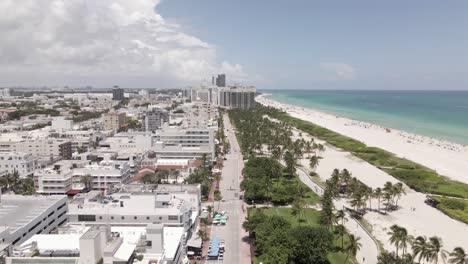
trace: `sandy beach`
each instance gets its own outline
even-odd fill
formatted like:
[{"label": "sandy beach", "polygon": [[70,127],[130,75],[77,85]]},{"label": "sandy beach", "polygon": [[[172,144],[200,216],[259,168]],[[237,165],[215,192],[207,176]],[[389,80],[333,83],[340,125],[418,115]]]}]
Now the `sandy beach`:
[{"label": "sandy beach", "polygon": [[260,103],[282,109],[292,116],[309,121],[336,132],[358,140],[369,146],[377,147],[393,153],[400,157],[411,160],[434,170],[443,175],[455,180],[468,183],[468,150],[468,146],[458,144],[389,128],[384,127],[360,121],[349,119],[307,108],[294,106],[277,102],[266,97],[267,95],[256,96],[256,100]]},{"label": "sandy beach", "polygon": [[[364,218],[372,227],[372,235],[381,242],[386,250],[393,251],[395,247],[389,241],[389,228],[395,224],[405,227],[411,236],[437,236],[442,239],[445,250],[451,251],[455,246],[468,247],[468,236],[459,234],[468,234],[468,225],[450,218],[438,210],[424,203],[426,195],[412,190],[405,185],[406,195],[399,200],[399,209],[385,214],[373,211],[365,214]],[[441,163],[436,166],[449,167],[451,163],[443,164],[442,161],[450,159],[442,156],[450,154],[459,158],[459,166],[463,166],[462,157],[467,155],[466,147],[454,144],[452,149],[447,149],[449,142],[445,147],[436,140],[399,131],[388,133],[384,129],[377,126],[361,122],[360,125],[348,125],[359,121],[340,118],[316,111],[286,105],[261,97],[256,100],[262,103],[284,109],[293,116],[310,121],[338,132],[363,141],[367,144],[382,148],[391,146],[389,140],[395,141],[395,145],[402,146],[402,152],[396,154],[410,158],[406,153],[411,153],[411,149],[433,160],[434,153],[445,153],[436,155]],[[316,171],[322,180],[328,179],[334,169],[348,169],[352,175],[368,186],[373,188],[382,187],[388,181],[395,183],[400,182],[387,173],[347,152],[332,146],[318,139],[314,138],[317,143],[325,144],[325,151],[320,153],[321,159]],[[307,156],[299,161],[304,168],[309,168]],[[377,199],[372,199],[372,209],[378,209]],[[407,142],[408,137],[420,139],[414,143]],[[294,129],[294,138],[299,138],[299,131]],[[464,179],[462,174],[458,175],[454,173],[456,177],[451,178]],[[302,138],[310,140],[310,136],[303,133]],[[341,199],[336,204],[346,204],[345,200]],[[435,168],[432,164],[428,164],[430,168]],[[353,229],[348,228],[350,232],[354,233]],[[423,153],[426,148],[429,153]],[[394,145],[391,149],[398,149]],[[351,135],[358,135],[358,138]],[[375,263],[369,259],[370,263]],[[378,144],[379,140],[383,142]]]}]

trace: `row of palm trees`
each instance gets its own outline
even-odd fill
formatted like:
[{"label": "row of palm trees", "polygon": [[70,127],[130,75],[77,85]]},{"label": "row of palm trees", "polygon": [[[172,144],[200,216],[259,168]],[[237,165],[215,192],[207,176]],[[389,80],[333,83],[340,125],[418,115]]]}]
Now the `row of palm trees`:
[{"label": "row of palm trees", "polygon": [[30,177],[20,178],[18,171],[14,170],[14,171],[5,175],[1,177],[0,178],[0,188],[4,191],[11,191],[17,194],[27,195],[31,195],[35,193],[34,180]]},{"label": "row of palm trees", "polygon": [[393,184],[390,182],[386,182],[382,188],[379,187],[374,189],[361,182],[356,178],[351,176],[351,174],[346,168],[341,171],[335,169],[332,174],[330,179],[326,183],[330,191],[334,198],[343,197],[348,198],[351,206],[357,211],[361,213],[365,213],[367,209],[372,210],[372,199],[377,199],[378,203],[378,211],[381,211],[381,201],[385,205],[384,209],[385,213],[398,207],[398,202],[401,197],[406,194],[402,183]]},{"label": "row of palm trees", "polygon": [[[395,258],[406,262],[403,263],[414,263],[415,260],[418,263],[437,263],[441,258],[445,263],[448,258],[448,263],[455,264],[468,264],[468,255],[463,248],[459,247],[454,248],[452,252],[443,249],[443,245],[442,241],[439,237],[435,236],[427,238],[424,236],[419,236],[415,238],[409,234],[405,228],[397,225],[392,225],[388,234],[390,237],[389,241],[395,246]],[[411,246],[412,254],[407,253],[407,248]],[[385,255],[380,257],[381,260],[388,259]],[[381,264],[385,264],[387,262],[380,261]],[[401,257],[399,254],[399,250],[401,250]]]},{"label": "row of palm trees", "polygon": [[180,178],[180,171],[178,170],[161,170],[155,173],[148,173],[142,176],[143,177],[139,180],[143,183],[146,184],[156,184],[160,183],[164,180],[167,183],[169,183],[169,178],[173,178],[177,182],[179,176]]},{"label": "row of palm trees", "polygon": [[293,135],[292,127],[286,123],[273,120],[268,117],[268,110],[265,108],[256,108],[248,111],[238,109],[230,110],[229,115],[234,124],[234,126],[238,128],[237,133],[240,143],[241,148],[247,158],[252,155],[260,155],[269,154],[274,158],[279,160],[283,158],[285,154],[289,152],[293,155],[295,159],[301,158],[304,154],[314,152],[316,156],[318,152],[324,151],[324,145],[315,143],[313,139],[309,141],[304,140],[302,137],[293,141]]},{"label": "row of palm trees", "polygon": [[347,262],[349,255],[356,257],[357,251],[359,251],[362,246],[360,241],[360,237],[349,234],[348,237],[348,242],[345,247],[344,239],[346,232],[345,226],[345,222],[348,221],[344,209],[336,210],[334,205],[333,200],[338,197],[336,189],[333,184],[330,184],[330,180],[327,180],[325,189],[320,201],[320,204],[322,208],[320,217],[320,221],[326,228],[330,229],[334,228],[337,233],[341,236],[341,247],[342,251],[347,253],[347,256],[345,262]]}]

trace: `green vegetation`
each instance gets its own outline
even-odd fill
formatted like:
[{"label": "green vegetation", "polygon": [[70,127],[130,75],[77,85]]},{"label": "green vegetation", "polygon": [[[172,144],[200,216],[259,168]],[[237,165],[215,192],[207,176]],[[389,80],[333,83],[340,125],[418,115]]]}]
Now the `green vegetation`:
[{"label": "green vegetation", "polygon": [[202,158],[202,165],[187,177],[184,181],[184,183],[191,184],[201,184],[201,192],[202,198],[203,200],[207,200],[209,194],[213,179],[212,170],[211,172],[212,167],[210,163],[207,159],[207,157],[205,153]]},{"label": "green vegetation", "polygon": [[81,122],[92,119],[101,117],[102,113],[100,112],[81,111],[72,111],[73,116],[72,120],[75,122]]},{"label": "green vegetation", "polygon": [[15,194],[26,195],[31,195],[35,193],[34,181],[33,181],[32,177],[29,177],[20,179],[19,174],[16,170],[12,173],[8,173],[4,176],[0,177],[0,187],[1,189],[14,192]]},{"label": "green vegetation", "polygon": [[453,218],[468,224],[468,200],[464,200],[452,198],[440,197],[435,196],[431,196],[431,198],[437,201],[438,203],[436,207],[443,212]]},{"label": "green vegetation", "polygon": [[60,112],[54,109],[33,108],[28,108],[26,109],[21,109],[14,112],[8,113],[8,115],[9,119],[13,120],[17,120],[24,116],[35,115],[42,115],[59,116]]},{"label": "green vegetation", "polygon": [[118,109],[126,107],[128,104],[130,99],[129,98],[125,98],[118,103],[118,104],[113,107],[115,110],[119,110]]},{"label": "green vegetation", "polygon": [[[258,255],[254,263],[264,262],[265,264],[270,263],[332,263],[341,264],[346,263],[347,254],[341,251],[341,239],[338,230],[332,231],[321,227],[319,220],[320,218],[320,212],[314,209],[305,209],[304,216],[304,220],[299,220],[295,217],[291,208],[266,208],[262,209],[253,209],[249,210],[249,219],[244,225],[255,240]],[[302,243],[304,251],[314,247],[320,250],[308,252],[310,256],[320,256],[320,259],[310,259],[304,258],[296,261],[291,259],[295,254],[297,244],[295,240],[299,238],[303,238],[300,240],[310,240],[310,242]],[[345,234],[345,245],[349,244],[349,236]],[[323,239],[325,243],[323,244],[317,241],[319,239]],[[275,257],[278,257],[275,262]],[[277,241],[281,243],[274,243]]]},{"label": "green vegetation", "polygon": [[391,153],[375,147],[369,147],[360,142],[309,122],[291,116],[286,113],[274,108],[258,105],[254,110],[248,110],[260,115],[267,115],[278,120],[310,134],[315,137],[319,138],[337,147],[350,152],[356,156],[383,170],[393,176],[404,182],[411,188],[417,191],[448,196],[468,198],[468,185],[463,183],[451,180],[438,174],[434,171],[414,162],[400,158]]},{"label": "green vegetation", "polygon": [[129,118],[127,121],[127,127],[128,129],[132,129],[137,130],[142,128],[142,123],[137,119],[133,118]]},{"label": "green vegetation", "polygon": [[224,131],[225,130],[224,125],[223,112],[222,114],[221,110],[220,108],[220,113],[221,113],[218,119],[217,120],[218,125],[218,129],[216,132],[215,137],[218,141],[224,148],[224,153],[225,153],[229,152],[230,146],[229,140],[227,138]]},{"label": "green vegetation", "polygon": [[313,204],[317,203],[319,199],[317,195],[301,182],[298,178],[287,173],[285,173],[285,168],[283,168],[279,162],[271,158],[259,157],[252,157],[245,165],[244,172],[244,179],[241,184],[241,187],[244,191],[244,199],[249,203],[261,203],[270,202],[274,204],[281,205],[290,204],[297,198],[304,198],[308,204]]}]

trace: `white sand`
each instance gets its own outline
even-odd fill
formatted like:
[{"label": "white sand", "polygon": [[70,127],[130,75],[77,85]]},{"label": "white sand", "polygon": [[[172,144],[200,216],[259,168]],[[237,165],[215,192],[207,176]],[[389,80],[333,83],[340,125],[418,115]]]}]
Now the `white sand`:
[{"label": "white sand", "polygon": [[392,129],[388,133],[385,128],[377,125],[336,116],[311,109],[284,104],[267,98],[262,94],[255,99],[260,103],[282,109],[292,116],[309,121],[336,132],[358,140],[369,146],[377,147],[393,153],[400,157],[408,159],[432,169],[443,175],[455,180],[468,183],[468,146],[435,139],[398,130]]},{"label": "white sand", "polygon": [[[406,228],[411,236],[415,237],[420,235],[427,236],[439,236],[443,241],[444,249],[450,251],[457,246],[468,248],[468,225],[452,219],[433,207],[426,205],[424,201],[426,197],[424,194],[418,193],[405,186],[405,190],[408,195],[402,197],[398,202],[400,209],[390,212],[386,215],[375,212],[369,212],[365,215],[365,219],[371,224],[373,228],[372,233],[378,240],[382,242],[385,248],[390,251],[395,250],[394,246],[389,243],[389,236],[387,233],[391,225],[396,224]],[[352,174],[352,176],[357,178],[362,182],[372,188],[382,187],[388,181],[395,183],[399,182],[398,180],[372,165],[342,150],[329,145],[325,145],[325,151],[319,154],[324,159],[321,159],[316,171],[323,180],[328,179],[335,168],[342,169],[347,168]],[[355,129],[363,130],[371,135],[370,131],[377,130],[375,137],[380,133],[377,128],[362,129],[360,126]],[[307,118],[313,114],[302,113],[300,118],[314,122],[313,118]],[[372,208],[375,209],[379,206],[377,199],[372,199]],[[308,159],[301,159],[301,163],[303,167],[308,168]],[[304,132],[302,137],[306,140],[310,140],[310,136]],[[323,118],[322,122],[317,124],[327,127],[324,121],[329,119]],[[294,138],[298,138],[298,131],[294,131]],[[355,127],[345,126],[349,131]],[[323,141],[316,139],[314,140],[319,143],[324,143]],[[441,148],[433,145],[425,147]],[[382,136],[390,136],[391,134],[384,133]],[[415,149],[421,144],[415,144]],[[401,136],[393,136],[397,139]],[[335,121],[335,117],[330,119]],[[274,106],[278,107],[277,102]],[[414,212],[411,208],[415,208]]]}]

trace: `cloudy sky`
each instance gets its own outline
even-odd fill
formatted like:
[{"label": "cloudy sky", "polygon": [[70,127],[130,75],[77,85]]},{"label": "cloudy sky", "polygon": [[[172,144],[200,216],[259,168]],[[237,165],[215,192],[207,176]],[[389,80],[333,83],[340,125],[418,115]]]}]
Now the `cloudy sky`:
[{"label": "cloudy sky", "polygon": [[229,83],[252,84],[262,88],[333,89],[468,89],[468,7],[468,1],[462,0],[445,1],[435,0],[400,0],[386,1],[364,0],[345,1],[333,0],[322,1],[302,0],[238,0],[234,1],[204,0],[25,0],[1,0],[0,8],[0,86],[26,85],[58,85],[108,87],[114,85],[129,87],[173,87],[206,83],[211,75],[220,72],[227,73]]}]

